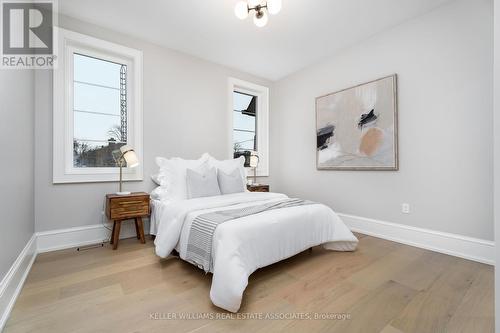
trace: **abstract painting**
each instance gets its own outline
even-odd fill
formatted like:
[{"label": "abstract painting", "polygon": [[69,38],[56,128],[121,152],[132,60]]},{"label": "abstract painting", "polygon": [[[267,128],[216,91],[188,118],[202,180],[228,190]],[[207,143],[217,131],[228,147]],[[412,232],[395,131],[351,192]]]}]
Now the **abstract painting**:
[{"label": "abstract painting", "polygon": [[397,113],[397,79],[396,74],[316,98],[316,106],[317,168],[333,170],[398,170]]}]

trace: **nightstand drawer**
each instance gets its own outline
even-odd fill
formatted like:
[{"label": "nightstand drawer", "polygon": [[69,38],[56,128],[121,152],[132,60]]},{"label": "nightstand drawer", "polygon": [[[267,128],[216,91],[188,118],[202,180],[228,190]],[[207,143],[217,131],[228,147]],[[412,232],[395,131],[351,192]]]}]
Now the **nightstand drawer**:
[{"label": "nightstand drawer", "polygon": [[110,215],[110,219],[123,219],[135,217],[140,216],[144,216],[149,215],[149,206],[145,206],[143,205],[141,206],[131,206],[124,208],[111,208]]},{"label": "nightstand drawer", "polygon": [[111,209],[126,208],[136,207],[149,206],[149,199],[145,198],[133,199],[125,198],[123,199],[113,199],[110,201],[111,205]]}]

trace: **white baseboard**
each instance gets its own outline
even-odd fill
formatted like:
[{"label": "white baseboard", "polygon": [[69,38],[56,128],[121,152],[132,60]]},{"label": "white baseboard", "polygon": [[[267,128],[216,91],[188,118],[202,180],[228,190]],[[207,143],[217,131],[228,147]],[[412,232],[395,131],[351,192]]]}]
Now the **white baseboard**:
[{"label": "white baseboard", "polygon": [[15,302],[18,297],[37,254],[37,244],[36,235],[33,235],[19,255],[16,260],[0,283],[0,332],[2,331],[12,310]]},{"label": "white baseboard", "polygon": [[[100,243],[108,241],[111,234],[112,224],[106,224],[106,228],[103,224],[95,224],[86,226],[46,231],[37,233],[38,253],[41,253],[77,247]],[[136,236],[135,226],[133,222],[127,221],[122,223],[120,233],[120,239],[129,238]],[[149,228],[149,221],[144,218],[144,230],[145,234],[148,234]]]},{"label": "white baseboard", "polygon": [[367,218],[346,214],[338,214],[346,224],[352,231],[409,245],[450,255],[483,263],[491,265],[495,265],[495,243],[491,241],[443,232],[409,226],[388,222]]}]

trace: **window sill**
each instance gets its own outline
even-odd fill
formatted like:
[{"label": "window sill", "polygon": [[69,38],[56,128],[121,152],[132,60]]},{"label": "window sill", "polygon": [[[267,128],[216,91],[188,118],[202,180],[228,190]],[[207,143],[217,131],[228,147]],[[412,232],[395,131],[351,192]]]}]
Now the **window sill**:
[{"label": "window sill", "polygon": [[[66,174],[59,176],[53,176],[53,184],[86,183],[94,183],[115,182],[119,182],[119,174]],[[135,173],[130,173],[128,174],[124,173],[122,181],[127,182],[139,182],[144,180],[143,177],[142,170]]]}]

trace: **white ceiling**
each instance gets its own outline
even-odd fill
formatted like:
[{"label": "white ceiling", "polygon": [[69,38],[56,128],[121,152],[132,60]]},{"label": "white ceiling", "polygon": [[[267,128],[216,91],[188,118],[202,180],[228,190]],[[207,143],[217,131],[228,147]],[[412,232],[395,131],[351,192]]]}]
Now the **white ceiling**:
[{"label": "white ceiling", "polygon": [[196,56],[217,63],[273,80],[279,79],[384,30],[430,11],[450,0],[283,0],[283,10],[276,16],[271,16],[268,25],[263,28],[257,28],[249,17],[245,22],[237,19],[232,11],[237,0],[59,0],[59,11],[66,15]]}]

